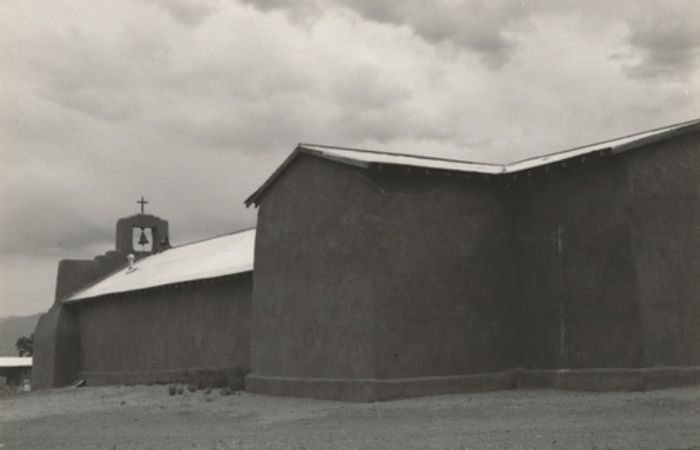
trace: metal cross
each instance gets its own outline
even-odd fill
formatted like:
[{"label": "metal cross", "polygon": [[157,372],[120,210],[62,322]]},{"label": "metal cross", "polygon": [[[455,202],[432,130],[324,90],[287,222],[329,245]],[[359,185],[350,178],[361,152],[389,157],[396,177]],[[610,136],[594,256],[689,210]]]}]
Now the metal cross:
[{"label": "metal cross", "polygon": [[143,195],[140,200],[137,201],[138,204],[140,204],[141,212],[141,214],[144,214],[145,203],[146,204],[150,203],[143,198]]}]

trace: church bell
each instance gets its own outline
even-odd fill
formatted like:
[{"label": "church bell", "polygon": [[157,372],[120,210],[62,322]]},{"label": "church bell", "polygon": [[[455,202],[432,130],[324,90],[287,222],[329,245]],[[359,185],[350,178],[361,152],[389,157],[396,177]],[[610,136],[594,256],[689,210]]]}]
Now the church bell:
[{"label": "church bell", "polygon": [[144,246],[148,244],[150,242],[149,241],[144,229],[142,228],[141,227],[141,232],[138,243],[139,245]]}]

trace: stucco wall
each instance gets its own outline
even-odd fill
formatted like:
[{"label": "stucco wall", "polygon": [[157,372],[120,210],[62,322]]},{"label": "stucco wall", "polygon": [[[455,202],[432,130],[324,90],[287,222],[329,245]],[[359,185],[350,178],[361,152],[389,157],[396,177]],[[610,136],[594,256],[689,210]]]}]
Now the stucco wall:
[{"label": "stucco wall", "polygon": [[375,337],[377,377],[384,379],[445,376],[495,372],[512,367],[511,342],[512,334],[509,286],[512,278],[512,260],[510,224],[504,191],[495,182],[436,172],[431,173],[385,168],[361,172],[377,186],[361,201],[376,211],[376,227],[363,237],[379,249],[380,259],[376,262],[374,291],[376,323]]},{"label": "stucco wall", "polygon": [[642,363],[640,316],[637,298],[637,280],[632,253],[629,213],[631,198],[628,189],[628,168],[623,157],[611,156],[554,173],[540,170],[532,183],[523,183],[512,197],[517,244],[519,289],[512,306],[518,310],[518,352],[521,366],[533,369],[639,367]]},{"label": "stucco wall", "polygon": [[633,236],[632,257],[636,267],[638,288],[637,293],[640,307],[645,366],[683,366],[700,365],[700,131],[633,151],[626,155],[630,169],[630,190],[635,198],[629,213]]},{"label": "stucco wall", "polygon": [[55,302],[59,302],[79,290],[105,276],[125,263],[126,260],[125,256],[112,252],[102,256],[98,257],[92,260],[62,260],[59,262],[56,281]]},{"label": "stucco wall", "polygon": [[64,386],[73,382],[77,379],[80,366],[80,333],[77,315],[74,310],[59,303],[52,306],[49,311],[41,316],[37,324],[33,337],[32,389],[37,390]]},{"label": "stucco wall", "polygon": [[[306,156],[295,161],[268,191],[260,208],[257,232],[253,326],[252,370],[254,376],[305,379],[368,380],[470,374],[501,370],[510,366],[507,291],[510,273],[501,269],[508,266],[508,219],[500,189],[484,181],[435,175],[369,171]],[[253,390],[266,391],[267,387],[251,384]]]},{"label": "stucco wall", "polygon": [[104,255],[100,255],[93,260],[61,260],[58,265],[54,304],[50,310],[43,314],[37,323],[34,333],[32,383],[33,389],[43,389],[64,386],[76,380],[78,375],[80,338],[77,315],[72,308],[63,306],[61,301],[85,286],[105,276],[125,262],[125,256],[116,252],[108,252]]},{"label": "stucco wall", "polygon": [[229,277],[174,287],[157,288],[128,294],[88,300],[71,305],[78,310],[80,329],[80,371],[89,384],[177,381],[196,381],[206,378],[212,384],[230,383],[239,386],[250,365],[250,307],[252,288],[252,273],[246,273],[233,278]]},{"label": "stucco wall", "polygon": [[297,158],[266,192],[259,211],[253,321],[252,373],[246,383],[255,392],[359,400],[442,393],[456,390],[506,387],[513,383],[591,389],[634,389],[700,381],[700,156],[697,132],[619,154],[599,154],[539,168],[527,173],[490,178],[402,169],[359,168],[304,155]]},{"label": "stucco wall", "polygon": [[534,182],[518,189],[513,196],[518,247],[520,295],[514,298],[522,321],[518,321],[521,367],[535,369],[637,368],[641,367],[696,366],[700,363],[700,177],[700,133],[695,132],[601,159],[546,173],[540,169]]},{"label": "stucco wall", "polygon": [[374,338],[374,285],[377,281],[376,270],[382,254],[371,239],[379,224],[376,209],[364,203],[372,189],[353,169],[313,158],[304,158],[288,168],[269,193],[259,211],[255,253],[255,286],[253,307],[252,370],[261,375],[298,377],[371,378],[376,377]]}]

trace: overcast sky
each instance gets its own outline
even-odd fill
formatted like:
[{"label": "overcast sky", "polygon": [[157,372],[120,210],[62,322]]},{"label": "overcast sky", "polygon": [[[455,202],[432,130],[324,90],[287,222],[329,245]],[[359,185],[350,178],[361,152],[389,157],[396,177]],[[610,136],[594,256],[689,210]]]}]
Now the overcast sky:
[{"label": "overcast sky", "polygon": [[200,0],[4,0],[0,10],[0,316],[28,314],[46,310],[52,303],[57,263],[60,258],[91,258],[112,248],[116,219],[137,212],[136,200],[143,194],[151,201],[148,211],[170,220],[172,242],[178,244],[254,225],[256,210],[246,210],[242,203],[300,141],[441,155],[483,161],[502,162],[700,117],[700,2],[696,0],[539,1],[277,0],[206,1]]}]

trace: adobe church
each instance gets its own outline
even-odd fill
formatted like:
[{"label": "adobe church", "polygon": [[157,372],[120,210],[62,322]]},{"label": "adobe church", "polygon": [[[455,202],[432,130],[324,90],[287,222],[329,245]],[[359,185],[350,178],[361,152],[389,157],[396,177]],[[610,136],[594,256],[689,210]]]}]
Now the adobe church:
[{"label": "adobe church", "polygon": [[[143,213],[118,222],[116,250],[91,261],[61,261],[54,307],[41,318],[36,330],[34,386],[61,386],[83,377],[88,384],[187,381],[240,386],[257,393],[361,401],[527,386],[606,390],[646,389],[700,383],[700,119],[508,164],[476,163],[423,156],[301,144],[245,204],[258,206],[258,228],[168,249],[167,222]],[[142,232],[151,249],[138,252]]]}]

